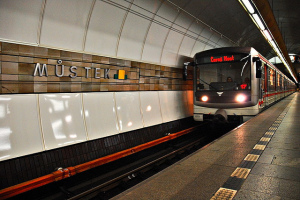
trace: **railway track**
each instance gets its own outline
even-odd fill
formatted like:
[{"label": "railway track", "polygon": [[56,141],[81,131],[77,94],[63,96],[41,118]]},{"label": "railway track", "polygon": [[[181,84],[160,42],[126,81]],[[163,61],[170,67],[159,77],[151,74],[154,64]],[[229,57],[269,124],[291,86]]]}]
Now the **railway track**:
[{"label": "railway track", "polygon": [[[30,197],[30,199],[67,199],[71,200],[80,199],[109,199],[137,184],[167,167],[195,151],[196,151],[235,127],[235,125],[228,126],[218,129],[208,123],[202,123],[202,124],[189,133],[176,138],[125,157],[84,172],[72,177],[62,180],[23,194],[16,196],[17,199]],[[172,137],[172,134],[167,134],[167,137]]]},{"label": "railway track", "polygon": [[225,128],[224,131],[218,130],[210,131],[210,134],[203,133],[203,130],[207,130],[211,128],[209,124],[203,123],[201,128],[202,130],[200,134],[198,130],[191,133],[175,140],[162,145],[162,147],[154,147],[161,150],[153,150],[154,152],[157,151],[154,155],[150,153],[147,157],[136,162],[132,163],[127,166],[123,166],[122,169],[118,169],[115,174],[114,178],[113,178],[94,187],[69,198],[69,200],[82,199],[109,199],[123,191],[129,188],[169,166],[188,155],[204,146],[222,135],[227,132]]}]

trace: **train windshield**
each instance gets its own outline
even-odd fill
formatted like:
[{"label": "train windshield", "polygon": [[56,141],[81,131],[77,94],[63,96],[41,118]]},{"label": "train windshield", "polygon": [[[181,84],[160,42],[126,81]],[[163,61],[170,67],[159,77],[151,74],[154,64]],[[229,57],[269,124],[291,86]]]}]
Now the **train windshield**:
[{"label": "train windshield", "polygon": [[226,90],[251,90],[251,76],[250,78],[251,73],[250,69],[251,67],[251,63],[249,59],[245,59],[245,60],[238,62],[215,63],[207,64],[197,65],[196,71],[197,75],[197,81],[196,86],[197,90],[213,90],[217,91]]}]

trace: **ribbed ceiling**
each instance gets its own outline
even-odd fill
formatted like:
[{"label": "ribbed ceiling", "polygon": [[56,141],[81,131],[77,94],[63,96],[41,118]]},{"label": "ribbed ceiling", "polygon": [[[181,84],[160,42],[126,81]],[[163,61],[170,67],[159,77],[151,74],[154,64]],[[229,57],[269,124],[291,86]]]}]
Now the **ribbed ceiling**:
[{"label": "ribbed ceiling", "polygon": [[[252,46],[268,59],[276,55],[237,0],[125,0],[25,0],[0,0],[0,40],[10,42],[49,47],[106,56],[159,64],[176,67],[182,67],[182,62],[188,57],[193,57],[195,53],[207,49],[230,46]],[[298,27],[300,0],[283,1],[279,0],[269,0],[273,12],[289,53],[300,54],[300,43],[299,39],[300,31]]]}]

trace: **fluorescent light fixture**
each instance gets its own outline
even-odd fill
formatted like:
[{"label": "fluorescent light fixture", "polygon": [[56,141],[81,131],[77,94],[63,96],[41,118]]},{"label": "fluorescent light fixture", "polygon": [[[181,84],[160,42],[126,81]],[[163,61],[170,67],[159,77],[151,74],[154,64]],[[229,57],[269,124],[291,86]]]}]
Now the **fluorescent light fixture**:
[{"label": "fluorescent light fixture", "polygon": [[277,48],[277,47],[274,41],[272,41],[274,40],[270,41],[271,45],[272,45],[273,49]]},{"label": "fluorescent light fixture", "polygon": [[257,25],[262,32],[262,33],[268,41],[277,55],[278,55],[278,57],[282,62],[288,70],[293,78],[294,78],[295,82],[297,82],[297,80],[292,72],[290,67],[288,63],[285,59],[281,51],[278,47],[277,43],[274,41],[270,31],[269,30],[267,26],[265,27],[263,20],[263,18],[261,18],[261,16],[255,13],[255,9],[252,5],[252,0],[240,0],[238,1],[245,6],[248,11],[248,12],[250,16]]},{"label": "fluorescent light fixture", "polygon": [[254,14],[252,15],[254,19],[258,25],[261,30],[264,30],[265,28],[263,23],[258,15],[259,14]]},{"label": "fluorescent light fixture", "polygon": [[263,32],[269,41],[272,41],[272,38],[268,30],[264,30]]},{"label": "fluorescent light fixture", "polygon": [[247,9],[249,13],[253,14],[255,11],[253,7],[249,1],[247,0],[242,0],[242,1],[244,5]]}]

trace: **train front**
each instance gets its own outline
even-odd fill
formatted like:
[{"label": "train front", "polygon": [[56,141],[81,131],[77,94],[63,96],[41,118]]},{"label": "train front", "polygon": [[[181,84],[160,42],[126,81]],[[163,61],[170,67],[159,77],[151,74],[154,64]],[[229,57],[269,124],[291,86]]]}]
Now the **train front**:
[{"label": "train front", "polygon": [[257,104],[258,100],[258,89],[259,79],[255,78],[254,63],[252,60],[251,52],[252,48],[221,48],[198,53],[195,55],[194,72],[194,120],[199,121],[215,118],[222,120],[241,120],[242,116],[256,115],[258,112],[258,108]]}]

